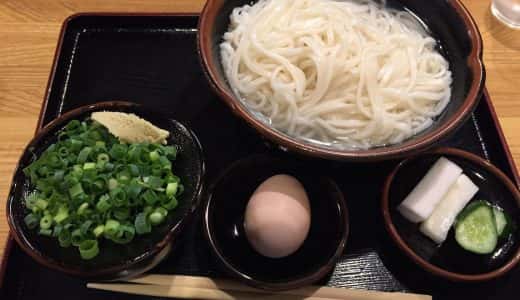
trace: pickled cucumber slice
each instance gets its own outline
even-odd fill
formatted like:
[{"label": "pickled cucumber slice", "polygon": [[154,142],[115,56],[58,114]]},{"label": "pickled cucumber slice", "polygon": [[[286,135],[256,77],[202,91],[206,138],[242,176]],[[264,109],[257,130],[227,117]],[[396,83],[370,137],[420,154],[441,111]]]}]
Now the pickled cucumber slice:
[{"label": "pickled cucumber slice", "polygon": [[497,227],[494,214],[493,209],[486,201],[476,201],[469,204],[459,215],[457,223],[455,227],[455,238],[459,245],[468,251],[479,254],[488,254],[493,252],[497,245],[498,238]]}]

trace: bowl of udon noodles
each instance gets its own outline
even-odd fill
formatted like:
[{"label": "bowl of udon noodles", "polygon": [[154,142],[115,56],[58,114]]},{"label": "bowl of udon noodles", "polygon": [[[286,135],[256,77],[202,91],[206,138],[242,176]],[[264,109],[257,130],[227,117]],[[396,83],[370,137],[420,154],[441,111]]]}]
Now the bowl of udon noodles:
[{"label": "bowl of udon noodles", "polygon": [[431,147],[453,134],[471,115],[482,93],[485,75],[482,59],[482,40],[476,24],[464,6],[457,0],[414,1],[341,0],[208,0],[199,19],[198,46],[202,65],[212,87],[232,111],[260,133],[283,149],[310,156],[343,161],[373,161],[393,159],[413,154]]}]

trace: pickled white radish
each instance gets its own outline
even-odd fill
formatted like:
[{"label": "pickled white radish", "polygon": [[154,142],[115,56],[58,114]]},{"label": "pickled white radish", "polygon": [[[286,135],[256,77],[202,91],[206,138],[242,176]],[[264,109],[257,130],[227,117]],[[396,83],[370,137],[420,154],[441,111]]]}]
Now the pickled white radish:
[{"label": "pickled white radish", "polygon": [[462,174],[456,180],[445,195],[437,205],[432,213],[427,220],[422,223],[419,230],[438,244],[442,243],[446,239],[447,235],[457,216],[478,191],[478,188],[466,175]]},{"label": "pickled white radish", "polygon": [[457,179],[462,172],[462,169],[454,163],[444,157],[440,157],[421,180],[398,207],[399,212],[407,219],[414,223],[422,222],[430,216],[435,207],[446,193],[450,187]]}]

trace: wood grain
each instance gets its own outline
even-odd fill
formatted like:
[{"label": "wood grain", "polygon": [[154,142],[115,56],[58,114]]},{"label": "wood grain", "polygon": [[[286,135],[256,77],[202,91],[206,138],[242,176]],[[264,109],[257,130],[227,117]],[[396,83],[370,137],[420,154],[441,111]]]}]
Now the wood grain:
[{"label": "wood grain", "polygon": [[[77,12],[199,12],[204,3],[202,0],[21,0],[0,0],[0,191],[0,258],[3,254],[3,246],[8,235],[8,229],[5,219],[5,203],[9,189],[13,170],[24,147],[33,135],[45,90],[61,25],[65,18]],[[487,74],[487,86],[515,160],[520,164],[520,31],[513,31],[498,23],[489,12],[490,0],[463,0],[477,22],[484,40],[484,57]]]}]

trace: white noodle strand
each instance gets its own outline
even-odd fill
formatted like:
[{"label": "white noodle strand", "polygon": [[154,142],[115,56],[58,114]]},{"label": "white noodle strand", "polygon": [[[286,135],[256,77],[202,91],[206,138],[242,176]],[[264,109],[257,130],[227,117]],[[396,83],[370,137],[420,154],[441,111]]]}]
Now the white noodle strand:
[{"label": "white noodle strand", "polygon": [[294,137],[308,139],[331,146],[345,148],[367,148],[398,143],[428,128],[448,104],[451,96],[450,88],[452,77],[448,62],[435,48],[436,42],[413,15],[405,11],[396,11],[382,7],[385,1],[289,0],[260,0],[253,5],[247,5],[234,9],[230,17],[230,26],[221,43],[221,57],[226,76],[232,88],[250,110],[261,114],[276,128]]}]

